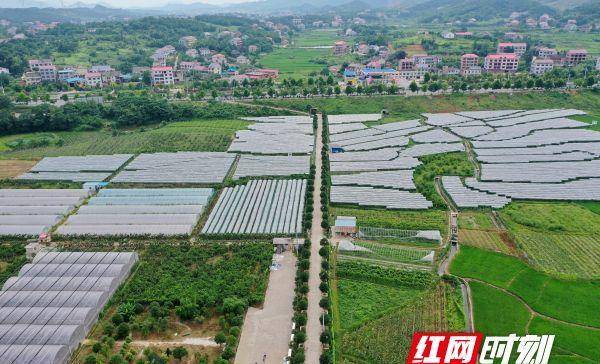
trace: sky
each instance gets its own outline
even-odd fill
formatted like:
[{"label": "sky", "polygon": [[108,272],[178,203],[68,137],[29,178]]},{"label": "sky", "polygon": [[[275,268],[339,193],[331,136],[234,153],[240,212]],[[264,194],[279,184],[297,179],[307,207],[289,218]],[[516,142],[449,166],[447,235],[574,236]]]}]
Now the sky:
[{"label": "sky", "polygon": [[226,4],[246,2],[251,0],[67,0],[64,4],[70,4],[76,2],[80,2],[92,4],[99,3],[106,4],[110,5],[114,7],[123,8],[159,6],[165,5],[169,3],[193,3],[198,2],[216,5],[222,5]]}]

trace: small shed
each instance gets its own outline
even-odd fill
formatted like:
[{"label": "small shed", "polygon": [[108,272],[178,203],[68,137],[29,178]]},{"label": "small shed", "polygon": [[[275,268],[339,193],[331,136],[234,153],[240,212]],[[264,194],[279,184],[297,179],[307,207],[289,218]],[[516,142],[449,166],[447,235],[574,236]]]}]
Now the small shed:
[{"label": "small shed", "polygon": [[341,146],[333,144],[330,144],[331,153],[343,153],[345,150]]},{"label": "small shed", "polygon": [[300,246],[304,244],[304,239],[302,238],[278,237],[280,238],[273,238],[273,243],[278,254],[292,249],[299,250]]},{"label": "small shed", "polygon": [[87,191],[90,195],[95,193],[99,191],[102,188],[107,186],[109,182],[87,182],[83,184],[83,189]]},{"label": "small shed", "polygon": [[353,236],[357,234],[358,230],[357,226],[356,217],[350,216],[337,216],[335,222],[333,230],[335,234],[345,236],[349,236],[349,235]]}]

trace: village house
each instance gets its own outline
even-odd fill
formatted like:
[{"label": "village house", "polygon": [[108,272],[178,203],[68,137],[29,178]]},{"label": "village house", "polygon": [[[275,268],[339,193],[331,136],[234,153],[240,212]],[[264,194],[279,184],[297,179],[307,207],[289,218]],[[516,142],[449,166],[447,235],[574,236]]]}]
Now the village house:
[{"label": "village house", "polygon": [[471,38],[473,35],[473,33],[469,31],[466,31],[462,32],[455,32],[454,34],[456,38]]},{"label": "village house", "polygon": [[218,53],[219,54],[214,54],[211,58],[211,62],[216,63],[223,65],[227,63],[226,57],[222,54]]},{"label": "village house", "polygon": [[257,53],[258,51],[258,46],[256,45],[249,45],[248,48],[248,52],[251,53]]},{"label": "village house", "polygon": [[465,70],[478,65],[479,59],[479,58],[476,54],[470,53],[469,54],[465,54],[461,56],[461,70]]},{"label": "village house", "polygon": [[497,73],[500,72],[513,73],[517,71],[518,67],[519,59],[517,55],[512,53],[508,53],[506,54],[491,54],[485,57],[484,67],[485,71]]},{"label": "village house", "polygon": [[210,56],[211,54],[211,52],[209,48],[203,48],[205,47],[201,48],[200,47],[199,52],[200,56],[205,57]]},{"label": "village house", "polygon": [[41,66],[37,67],[37,72],[39,73],[42,82],[55,82],[57,78],[57,67],[53,65],[43,65],[45,66]]},{"label": "village house", "polygon": [[558,54],[557,50],[553,48],[541,47],[537,49],[537,54],[539,58],[549,58],[555,56],[559,55]]},{"label": "village house", "polygon": [[554,66],[554,62],[552,59],[546,58],[542,58],[534,57],[531,62],[530,71],[531,74],[537,75],[541,75],[547,72],[552,70]]},{"label": "village house", "polygon": [[40,74],[36,71],[28,71],[23,74],[22,79],[25,83],[25,84],[29,86],[32,85],[36,85],[41,83],[42,81]]},{"label": "village house", "polygon": [[53,66],[53,61],[50,59],[39,59],[41,60],[35,59],[30,59],[32,60],[28,60],[29,69],[32,71],[36,71],[40,68],[38,67],[49,66]]},{"label": "village house", "polygon": [[417,54],[412,56],[412,59],[415,65],[416,70],[417,69],[431,69],[436,67],[437,65],[441,60],[440,56],[434,55],[421,54]]},{"label": "village house", "polygon": [[415,68],[415,64],[413,60],[414,59],[407,58],[403,58],[405,59],[400,59],[398,63],[398,70],[401,71],[410,70],[414,70]]},{"label": "village house", "polygon": [[102,87],[103,83],[102,82],[102,76],[100,72],[86,72],[84,76],[85,85],[89,87]]},{"label": "village house", "polygon": [[175,83],[173,68],[170,66],[160,66],[158,67],[152,67],[151,71],[152,83],[154,85],[171,85]]},{"label": "village house", "polygon": [[238,37],[235,37],[230,40],[230,44],[235,47],[241,47],[243,45],[243,41],[242,38]]},{"label": "village house", "polygon": [[179,44],[184,47],[187,48],[191,48],[196,44],[197,40],[198,39],[194,36],[184,36],[179,39]]},{"label": "village house", "polygon": [[358,55],[365,56],[369,53],[369,47],[368,45],[364,43],[360,43],[357,48],[356,52]]},{"label": "village house", "polygon": [[67,82],[67,80],[72,78],[76,76],[77,75],[75,70],[70,68],[65,68],[57,71],[57,77],[58,81],[63,82]]},{"label": "village house", "polygon": [[10,72],[8,68],[0,67],[0,74],[10,74]]},{"label": "village house", "polygon": [[333,50],[333,54],[336,56],[341,56],[346,54],[349,53],[349,48],[348,44],[344,41],[336,41],[334,44]]},{"label": "village house", "polygon": [[447,39],[453,39],[455,38],[455,34],[452,32],[446,31],[441,33],[442,38]]},{"label": "village house", "polygon": [[570,66],[574,66],[585,61],[586,61],[588,53],[586,49],[575,49],[567,51],[565,60],[566,64]]},{"label": "village house", "polygon": [[216,62],[212,62],[208,67],[209,71],[210,72],[214,74],[221,74],[222,70],[222,64]]},{"label": "village house", "polygon": [[246,57],[242,55],[241,55],[236,58],[236,63],[240,65],[250,64],[250,60]]},{"label": "village house", "polygon": [[194,67],[201,66],[201,63],[196,61],[191,61],[193,62],[187,61],[183,61],[179,63],[179,68],[182,70],[187,72],[188,71],[192,70]]},{"label": "village house", "polygon": [[512,53],[516,54],[519,57],[523,56],[526,51],[527,45],[526,43],[525,43],[502,42],[498,44],[497,49],[497,53],[501,54]]},{"label": "village house", "polygon": [[279,74],[279,70],[275,69],[254,69],[245,73],[246,76],[250,79],[274,79],[278,78]]},{"label": "village house", "polygon": [[504,38],[510,40],[520,40],[524,38],[523,34],[518,33],[514,32],[507,32],[505,33],[504,34]]},{"label": "village house", "polygon": [[460,72],[463,77],[473,76],[477,76],[482,74],[482,67],[478,66],[472,66],[461,70]]},{"label": "village house", "polygon": [[193,49],[190,49],[186,50],[185,54],[189,57],[193,58],[197,58],[198,56],[198,52],[197,50],[192,48]]},{"label": "village house", "polygon": [[596,70],[600,71],[600,56],[596,58],[596,67],[595,65]]}]

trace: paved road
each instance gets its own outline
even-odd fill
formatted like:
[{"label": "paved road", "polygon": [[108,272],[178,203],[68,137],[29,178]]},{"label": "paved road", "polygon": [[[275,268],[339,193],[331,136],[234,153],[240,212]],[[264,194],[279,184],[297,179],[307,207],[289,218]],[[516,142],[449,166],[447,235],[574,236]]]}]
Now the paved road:
[{"label": "paved road", "polygon": [[280,255],[275,255],[275,260],[281,264],[281,268],[270,273],[263,309],[249,308],[244,323],[236,356],[235,363],[246,364],[263,363],[263,355],[267,355],[264,363],[273,364],[281,364],[285,356],[287,356],[292,328],[294,287],[295,289],[296,257],[292,252],[286,252]]},{"label": "paved road", "polygon": [[305,362],[308,364],[314,364],[318,363],[322,350],[320,339],[322,328],[320,321],[322,310],[318,304],[322,296],[319,289],[320,281],[321,258],[318,252],[320,248],[320,241],[324,236],[321,226],[322,218],[320,194],[321,184],[321,174],[322,162],[321,158],[322,138],[322,121],[319,117],[316,140],[315,157],[316,172],[313,195],[314,197],[314,203],[313,218],[311,234],[311,249],[308,303],[308,307],[307,314],[308,318],[307,325],[307,340],[305,344]]}]

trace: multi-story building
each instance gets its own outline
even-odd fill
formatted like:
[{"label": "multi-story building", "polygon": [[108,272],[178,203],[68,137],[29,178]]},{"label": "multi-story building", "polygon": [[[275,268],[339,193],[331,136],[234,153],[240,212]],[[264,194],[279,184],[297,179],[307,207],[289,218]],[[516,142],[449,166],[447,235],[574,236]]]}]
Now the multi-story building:
[{"label": "multi-story building", "polygon": [[520,57],[526,52],[527,45],[528,44],[524,43],[503,42],[499,43],[497,49],[497,53],[502,54],[509,53],[513,53]]},{"label": "multi-story building", "polygon": [[491,54],[485,57],[484,67],[485,71],[490,72],[516,72],[518,68],[519,59],[517,55],[512,53],[508,53],[506,54]]},{"label": "multi-story building", "polygon": [[554,62],[552,59],[548,58],[542,58],[534,57],[532,60],[530,69],[530,73],[536,75],[541,75],[552,70],[554,66]]},{"label": "multi-story building", "polygon": [[482,73],[482,68],[479,66],[472,66],[470,67],[465,69],[461,69],[461,75],[464,77],[470,76],[474,76],[481,75]]},{"label": "multi-story building", "polygon": [[42,82],[55,82],[57,78],[57,67],[53,65],[48,65],[46,66],[41,66],[37,67],[37,71],[39,74],[41,78]]},{"label": "multi-story building", "polygon": [[175,83],[173,68],[170,66],[161,66],[159,67],[152,67],[151,71],[152,83],[154,85],[171,85]]},{"label": "multi-story building", "polygon": [[208,66],[209,72],[213,73],[214,74],[221,74],[222,70],[222,67],[220,63],[213,62]]},{"label": "multi-story building", "polygon": [[587,59],[588,53],[586,49],[573,49],[575,50],[571,50],[567,51],[566,56],[566,64],[570,66],[573,66],[583,62]]},{"label": "multi-story building", "polygon": [[50,59],[43,59],[37,60],[39,59],[30,59],[32,60],[28,60],[28,63],[30,70],[34,71],[39,69],[39,67],[48,66],[53,66],[53,61]]},{"label": "multi-story building", "polygon": [[515,32],[507,32],[505,33],[504,34],[504,38],[511,40],[519,40],[524,38],[523,34],[522,34]]},{"label": "multi-story building", "polygon": [[246,57],[242,55],[241,55],[236,58],[236,63],[241,65],[245,64],[249,64],[250,62],[250,60]]},{"label": "multi-story building", "polygon": [[57,77],[58,81],[62,82],[66,82],[67,79],[70,79],[76,76],[76,71],[73,69],[69,68],[65,68],[57,71]]},{"label": "multi-story building", "polygon": [[430,69],[435,67],[441,60],[440,56],[434,55],[421,54],[417,54],[412,56],[412,59],[415,65],[415,68],[420,69]]},{"label": "multi-story building", "polygon": [[600,71],[600,55],[598,58],[597,56],[596,63],[596,67],[595,65],[596,70]]},{"label": "multi-story building", "polygon": [[193,68],[197,66],[201,66],[201,64],[202,63],[194,61],[192,62],[185,61],[183,61],[179,63],[179,68],[184,71],[189,71],[193,69]]},{"label": "multi-story building", "polygon": [[102,82],[102,74],[99,72],[87,72],[84,77],[85,81],[85,85],[89,87],[102,87],[103,83]]},{"label": "multi-story building", "polygon": [[193,49],[187,49],[185,53],[188,57],[195,58],[199,57],[198,56],[198,52],[197,50],[192,48]]},{"label": "multi-story building", "polygon": [[368,45],[364,43],[360,43],[357,48],[356,51],[356,53],[362,56],[364,56],[368,54],[369,52],[369,47]]},{"label": "multi-story building", "polygon": [[474,66],[478,66],[479,58],[476,54],[470,53],[461,56],[461,70],[467,69]]},{"label": "multi-story building", "polygon": [[344,41],[337,41],[334,43],[333,50],[333,54],[336,56],[341,56],[346,54],[349,53],[349,48],[348,44]]},{"label": "multi-story building", "polygon": [[216,54],[211,57],[211,62],[216,63],[218,63],[222,65],[227,63],[226,57],[222,54],[218,53],[220,54]]},{"label": "multi-story building", "polygon": [[28,71],[23,74],[22,79],[25,83],[27,85],[36,85],[41,83],[42,79],[40,75],[37,71]]},{"label": "multi-story building", "polygon": [[238,37],[235,37],[231,39],[230,42],[231,45],[237,47],[241,47],[243,45],[243,41],[242,38]]},{"label": "multi-story building", "polygon": [[398,70],[401,71],[410,70],[414,70],[415,68],[415,64],[413,60],[413,59],[408,58],[404,58],[404,59],[399,60],[398,65]]},{"label": "multi-story building", "polygon": [[203,57],[205,57],[210,56],[211,52],[209,48],[200,48],[199,50],[199,54]]},{"label": "multi-story building", "polygon": [[256,45],[249,45],[248,48],[248,52],[251,53],[257,53],[258,51],[258,46]]},{"label": "multi-story building", "polygon": [[553,48],[541,47],[537,49],[537,54],[539,58],[550,58],[558,55],[558,54],[557,50]]}]

